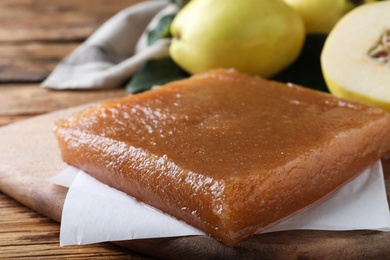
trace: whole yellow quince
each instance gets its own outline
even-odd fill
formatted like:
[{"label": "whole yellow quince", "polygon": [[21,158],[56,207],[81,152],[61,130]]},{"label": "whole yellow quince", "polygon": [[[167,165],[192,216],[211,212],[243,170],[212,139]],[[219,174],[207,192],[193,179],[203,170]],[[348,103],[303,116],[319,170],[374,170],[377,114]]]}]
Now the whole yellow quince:
[{"label": "whole yellow quince", "polygon": [[190,73],[200,73],[215,68],[233,68],[244,73],[261,76],[267,78],[276,74],[292,63],[299,55],[303,45],[305,37],[304,22],[298,13],[297,13],[282,0],[245,0],[241,1],[233,0],[192,0],[177,14],[171,26],[171,32],[173,37],[170,49],[170,55],[177,64]]},{"label": "whole yellow quince", "polygon": [[377,0],[283,0],[293,8],[303,17],[307,33],[321,33],[328,34],[334,26],[339,20],[343,16],[354,8],[360,5],[371,2],[375,2]]}]

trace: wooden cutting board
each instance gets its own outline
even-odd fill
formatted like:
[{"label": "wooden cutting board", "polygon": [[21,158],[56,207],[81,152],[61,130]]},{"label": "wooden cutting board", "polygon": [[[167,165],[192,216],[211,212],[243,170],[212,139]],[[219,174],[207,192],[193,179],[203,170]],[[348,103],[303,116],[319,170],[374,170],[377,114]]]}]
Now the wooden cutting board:
[{"label": "wooden cutting board", "polygon": [[[387,257],[390,253],[390,233],[365,230],[359,231],[288,231],[256,235],[232,248],[225,246],[206,236],[200,236],[122,241],[115,244],[152,256],[164,258],[215,259],[229,259],[252,258],[271,259],[318,258],[322,259],[333,258],[343,259],[348,258],[362,259]],[[60,223],[63,204],[67,192],[66,188],[46,182],[45,178],[55,175],[68,166],[61,161],[55,138],[52,132],[53,122],[57,119],[67,117],[72,113],[86,107],[84,106],[59,111],[18,122],[0,128],[0,190],[32,209]],[[383,160],[386,186],[388,198],[390,193],[390,161]]]}]

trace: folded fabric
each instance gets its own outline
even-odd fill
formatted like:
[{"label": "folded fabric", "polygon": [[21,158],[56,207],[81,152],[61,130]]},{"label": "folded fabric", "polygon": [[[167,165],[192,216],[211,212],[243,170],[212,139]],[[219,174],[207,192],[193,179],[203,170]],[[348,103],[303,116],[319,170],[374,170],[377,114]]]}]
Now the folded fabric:
[{"label": "folded fabric", "polygon": [[178,6],[167,0],[151,0],[142,2],[123,10],[114,16],[105,23],[81,45],[76,49],[72,53],[59,63],[48,77],[42,84],[45,87],[55,89],[92,89],[115,88],[123,85],[146,61],[169,56],[168,49],[169,51],[170,38],[164,38],[158,39],[152,42],[148,42],[148,33],[154,29],[162,18],[168,15],[175,15],[178,11]]}]

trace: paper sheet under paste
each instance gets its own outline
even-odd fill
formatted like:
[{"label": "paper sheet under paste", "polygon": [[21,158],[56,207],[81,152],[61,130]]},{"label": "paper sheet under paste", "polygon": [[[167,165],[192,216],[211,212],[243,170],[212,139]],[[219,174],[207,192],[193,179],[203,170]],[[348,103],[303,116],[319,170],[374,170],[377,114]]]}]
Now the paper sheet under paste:
[{"label": "paper sheet under paste", "polygon": [[[190,226],[144,204],[139,202],[119,191],[102,184],[85,173],[70,166],[65,172],[54,177],[49,181],[65,186],[71,184],[66,198],[62,215],[60,238],[60,245],[88,244],[109,241],[195,235],[203,235],[204,233]],[[390,216],[386,193],[382,168],[380,161],[378,162],[327,198],[319,203],[292,216],[265,231],[269,232],[287,230],[311,229],[318,230],[349,230],[364,229],[390,231]]]}]

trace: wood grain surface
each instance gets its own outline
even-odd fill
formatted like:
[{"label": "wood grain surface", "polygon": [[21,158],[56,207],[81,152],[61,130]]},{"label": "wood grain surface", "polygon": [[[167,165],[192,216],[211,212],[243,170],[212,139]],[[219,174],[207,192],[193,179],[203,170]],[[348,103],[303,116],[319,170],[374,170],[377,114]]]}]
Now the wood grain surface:
[{"label": "wood grain surface", "polygon": [[[69,0],[1,0],[0,5],[0,121],[0,175],[0,259],[19,259],[23,258],[46,259],[150,259],[150,256],[181,259],[185,258],[202,259],[239,259],[244,255],[248,258],[275,259],[386,259],[390,253],[390,233],[370,231],[336,232],[305,231],[283,232],[254,236],[235,248],[228,248],[207,237],[189,237],[128,241],[81,246],[59,247],[59,224],[63,202],[67,189],[42,181],[42,177],[57,171],[65,166],[59,161],[58,150],[44,146],[47,142],[51,143],[53,136],[45,134],[32,137],[25,133],[42,128],[50,131],[53,114],[43,115],[44,124],[40,115],[59,110],[60,115],[68,108],[104,99],[120,97],[128,94],[123,89],[96,91],[55,91],[43,89],[40,85],[57,63],[79,45],[107,19],[122,9],[142,1],[140,0],[99,0],[91,1]],[[390,176],[390,161],[384,161],[387,191],[389,198]],[[44,159],[52,156],[57,164]]]},{"label": "wood grain surface", "polygon": [[46,0],[2,0],[0,3],[0,82],[41,82],[50,72],[58,62],[62,58],[69,53],[96,30],[101,24],[118,12],[125,8],[137,3],[142,2],[142,0],[98,0],[90,1],[68,0],[58,0],[54,1]]},{"label": "wood grain surface", "polygon": [[104,22],[114,14],[121,10],[142,0],[97,0],[91,1],[69,0],[2,0],[0,3],[0,23],[3,27],[0,31],[0,42],[22,42],[41,41],[45,42],[52,41],[64,42],[69,41],[82,41],[92,33]]},{"label": "wood grain surface", "polygon": [[38,213],[24,206],[0,192],[0,255],[2,259],[9,258],[58,259],[58,258],[77,259],[86,259],[90,258],[99,259],[146,259],[146,257],[135,253],[129,253],[129,250],[109,243],[102,243],[84,247],[77,246],[59,247],[59,224],[45,216]]},{"label": "wood grain surface", "polygon": [[[103,99],[119,97],[127,94],[124,89],[101,91],[53,91],[42,88],[39,83],[45,79],[58,62],[78,46],[106,20],[121,10],[142,0],[100,0],[90,1],[68,0],[1,0],[0,6],[0,127],[19,121],[56,110]],[[59,247],[59,223],[27,207],[0,191],[0,259],[20,259],[24,258],[37,259],[146,259],[150,258],[111,243],[102,243],[98,245]],[[0,157],[7,152],[7,148],[0,142]],[[27,183],[24,188],[31,187],[31,183]]]},{"label": "wood grain surface", "polygon": [[62,58],[73,51],[79,44],[79,42],[37,42],[8,42],[0,43],[1,52],[0,55],[0,83],[18,83],[22,82],[31,83],[38,83],[44,80],[47,76]]},{"label": "wood grain surface", "polygon": [[56,110],[104,99],[112,99],[122,97],[129,94],[123,88],[108,90],[94,90],[84,91],[72,90],[60,91],[50,90],[42,87],[38,84],[11,84],[10,83],[0,85],[0,89],[1,93],[0,98],[0,126],[23,119],[29,118],[29,117],[46,113]]}]

